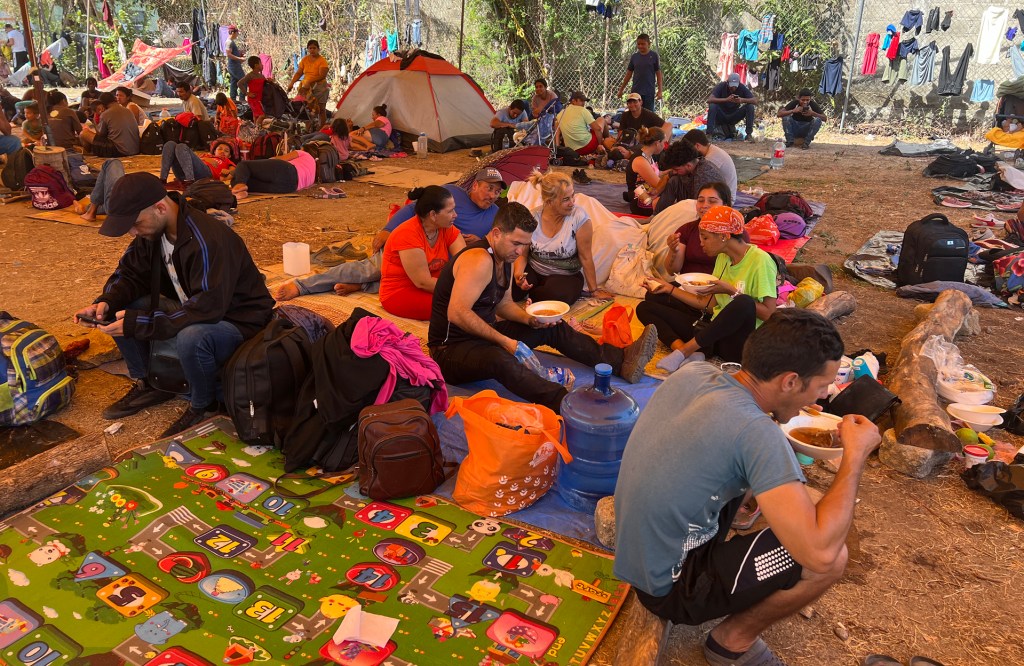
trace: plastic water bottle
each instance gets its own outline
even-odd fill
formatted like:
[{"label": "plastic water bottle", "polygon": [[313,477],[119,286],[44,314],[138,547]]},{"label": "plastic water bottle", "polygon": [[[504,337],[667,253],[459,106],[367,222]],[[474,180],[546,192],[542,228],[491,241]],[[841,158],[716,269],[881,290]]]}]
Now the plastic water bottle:
[{"label": "plastic water bottle", "polygon": [[508,149],[510,146],[510,140],[508,134],[503,135],[502,145],[502,149]]},{"label": "plastic water bottle", "polygon": [[159,115],[160,119],[165,120],[171,117],[170,114],[166,108],[164,108]]},{"label": "plastic water bottle", "polygon": [[426,158],[428,154],[428,139],[425,132],[421,132],[416,143],[416,153],[419,158]]},{"label": "plastic water bottle", "polygon": [[561,403],[561,414],[565,422],[567,443],[574,460],[568,464],[560,463],[557,488],[562,499],[576,510],[592,514],[599,499],[613,494],[626,444],[640,413],[639,405],[629,394],[610,385],[612,369],[607,363],[595,366],[594,386],[581,386],[570,392]]},{"label": "plastic water bottle", "polygon": [[781,169],[784,163],[785,143],[782,139],[778,139],[775,143],[773,149],[773,153],[770,162],[770,167],[773,169]]}]

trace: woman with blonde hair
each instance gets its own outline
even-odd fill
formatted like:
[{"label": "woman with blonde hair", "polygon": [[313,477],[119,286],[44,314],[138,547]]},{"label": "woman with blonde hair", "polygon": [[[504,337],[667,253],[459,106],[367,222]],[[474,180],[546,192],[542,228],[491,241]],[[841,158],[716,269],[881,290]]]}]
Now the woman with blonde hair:
[{"label": "woman with blonde hair", "polygon": [[531,245],[515,263],[513,270],[514,280],[513,297],[519,300],[528,294],[532,301],[554,300],[572,304],[580,297],[585,287],[594,296],[600,298],[613,298],[612,294],[598,286],[592,248],[593,226],[588,215],[581,207],[575,206],[575,194],[573,184],[569,176],[563,173],[551,171],[544,175],[535,169],[528,182],[540,190],[543,205],[531,212],[539,223],[532,236]]},{"label": "woman with blonde hair", "polygon": [[657,156],[664,150],[665,136],[661,128],[644,128],[638,132],[638,147],[634,151],[627,166],[626,173],[627,196],[632,214],[649,216],[653,213],[659,197],[668,182],[669,174],[661,174],[657,162]]}]

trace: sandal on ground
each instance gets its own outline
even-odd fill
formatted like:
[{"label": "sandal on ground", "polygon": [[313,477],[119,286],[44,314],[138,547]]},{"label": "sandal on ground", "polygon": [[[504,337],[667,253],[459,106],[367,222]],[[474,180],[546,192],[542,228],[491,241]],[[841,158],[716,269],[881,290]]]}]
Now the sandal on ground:
[{"label": "sandal on ground", "polygon": [[878,654],[868,654],[862,662],[862,666],[902,666],[903,663],[890,656]]},{"label": "sandal on ground", "polygon": [[909,662],[909,666],[943,666],[942,663],[926,657],[920,656],[912,656]]},{"label": "sandal on ground", "polygon": [[1017,246],[1007,241],[1000,239],[993,238],[989,239],[976,241],[975,244],[985,249],[1006,249],[1010,250],[1017,249]]},{"label": "sandal on ground", "polygon": [[973,204],[967,201],[951,197],[944,197],[940,203],[942,206],[956,208],[970,208]]},{"label": "sandal on ground", "polygon": [[345,196],[343,192],[333,191],[337,188],[329,188],[321,187],[319,192],[313,193],[313,198],[320,199],[337,199]]},{"label": "sandal on ground", "polygon": [[704,650],[705,659],[710,666],[786,666],[784,662],[776,656],[762,639],[758,638],[748,650],[735,659],[729,659],[711,650],[705,641]]}]

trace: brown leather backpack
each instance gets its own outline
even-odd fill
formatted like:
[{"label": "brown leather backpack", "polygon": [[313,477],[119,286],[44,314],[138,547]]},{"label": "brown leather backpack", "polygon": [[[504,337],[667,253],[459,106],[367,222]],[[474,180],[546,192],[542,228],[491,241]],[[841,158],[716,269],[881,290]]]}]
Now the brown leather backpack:
[{"label": "brown leather backpack", "polygon": [[432,421],[420,403],[413,399],[405,399],[392,403],[368,406],[361,411],[357,423],[358,437],[359,491],[375,500],[410,497],[432,493],[446,478],[445,467],[452,465],[445,463],[437,432]]}]

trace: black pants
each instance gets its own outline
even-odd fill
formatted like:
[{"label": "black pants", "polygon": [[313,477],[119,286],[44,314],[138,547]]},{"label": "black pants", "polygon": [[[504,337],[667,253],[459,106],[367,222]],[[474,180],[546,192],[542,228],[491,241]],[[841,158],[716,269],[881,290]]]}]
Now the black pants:
[{"label": "black pants", "polygon": [[16,72],[19,69],[23,66],[29,63],[29,56],[27,51],[17,51],[13,53],[15,64],[14,68]]},{"label": "black pants", "polygon": [[239,162],[234,172],[232,184],[247,184],[249,192],[274,193],[291,193],[298,190],[298,178],[296,168],[286,161],[277,159],[263,159],[261,160],[246,160]]},{"label": "black pants", "polygon": [[710,137],[719,126],[733,126],[741,121],[745,122],[746,137],[752,136],[755,115],[755,108],[753,104],[743,104],[737,109],[728,112],[719,104],[711,103],[709,107],[706,126],[706,133]]},{"label": "black pants", "polygon": [[697,331],[695,325],[701,318],[701,312],[665,294],[650,294],[636,307],[636,314],[641,323],[656,325],[660,341],[670,347],[676,341],[686,342],[695,339],[703,352],[708,356],[716,355],[725,361],[740,362],[742,355],[743,344],[756,327],[756,302],[748,295],[737,296],[714,319]]},{"label": "black pants", "polygon": [[92,154],[99,157],[113,158],[126,156],[117,145],[107,137],[97,135],[89,146],[89,149]]},{"label": "black pants", "polygon": [[522,291],[517,284],[513,283],[513,298],[517,301],[529,296],[533,302],[549,300],[560,301],[572,305],[580,298],[584,285],[584,278],[581,272],[571,275],[541,275],[535,272],[529,265],[525,272],[528,283],[534,286],[529,292]]},{"label": "black pants", "polygon": [[[518,362],[512,354],[496,345],[481,338],[432,348],[429,352],[441,369],[447,383],[460,384],[487,379],[494,379],[528,401],[546,406],[557,413],[567,392],[563,386],[543,379]],[[535,329],[520,323],[501,321],[493,327],[504,335],[527,344],[531,348],[545,345],[553,348],[569,358],[589,366],[607,362],[616,374],[620,373],[623,360],[623,350],[608,344],[600,345],[589,336],[576,331],[563,322],[553,327]]]}]

